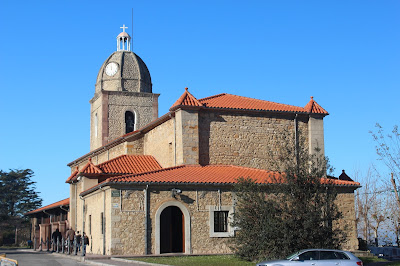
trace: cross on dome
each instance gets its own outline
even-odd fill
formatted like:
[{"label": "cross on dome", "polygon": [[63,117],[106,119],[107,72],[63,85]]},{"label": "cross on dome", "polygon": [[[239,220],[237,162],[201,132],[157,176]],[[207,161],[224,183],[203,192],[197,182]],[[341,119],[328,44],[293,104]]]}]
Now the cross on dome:
[{"label": "cross on dome", "polygon": [[125,26],[125,25],[124,23],[122,27],[119,28],[123,29],[123,32],[125,32],[125,29],[129,28]]}]

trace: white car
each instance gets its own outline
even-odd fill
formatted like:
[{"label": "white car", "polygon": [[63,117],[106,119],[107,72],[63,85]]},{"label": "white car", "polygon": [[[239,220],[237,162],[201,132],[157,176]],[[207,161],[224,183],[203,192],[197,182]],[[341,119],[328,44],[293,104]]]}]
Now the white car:
[{"label": "white car", "polygon": [[318,265],[325,266],[363,266],[363,262],[353,254],[351,252],[347,251],[328,249],[305,249],[307,250],[302,250],[291,255],[284,260],[264,261],[257,264],[257,266],[320,266]]}]

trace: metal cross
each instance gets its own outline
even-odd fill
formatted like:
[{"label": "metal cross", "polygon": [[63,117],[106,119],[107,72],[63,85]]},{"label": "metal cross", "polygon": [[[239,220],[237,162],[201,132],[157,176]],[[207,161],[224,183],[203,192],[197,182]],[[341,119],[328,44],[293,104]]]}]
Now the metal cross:
[{"label": "metal cross", "polygon": [[124,24],[123,23],[123,27],[119,27],[124,30],[122,31],[125,32],[125,29],[129,28],[124,26],[126,25]]}]

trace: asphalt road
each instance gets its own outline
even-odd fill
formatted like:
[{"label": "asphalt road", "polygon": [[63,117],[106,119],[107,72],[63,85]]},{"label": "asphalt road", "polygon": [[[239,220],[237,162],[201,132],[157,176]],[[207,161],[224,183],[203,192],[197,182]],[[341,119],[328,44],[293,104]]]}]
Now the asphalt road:
[{"label": "asphalt road", "polygon": [[35,252],[27,250],[18,250],[0,249],[0,254],[6,254],[6,258],[17,260],[19,266],[56,266],[60,265],[65,266],[74,266],[89,265],[82,262],[72,259],[59,256],[55,256],[49,253],[39,252]]},{"label": "asphalt road", "polygon": [[76,256],[56,253],[52,254],[48,252],[35,252],[31,250],[27,249],[0,249],[0,254],[6,254],[6,258],[17,260],[19,266],[71,266],[94,265],[121,266],[143,266],[145,263],[147,266],[156,265],[154,264],[140,262],[119,260],[113,260],[102,258],[92,259],[85,261],[87,262],[79,261],[81,258],[80,256]]}]

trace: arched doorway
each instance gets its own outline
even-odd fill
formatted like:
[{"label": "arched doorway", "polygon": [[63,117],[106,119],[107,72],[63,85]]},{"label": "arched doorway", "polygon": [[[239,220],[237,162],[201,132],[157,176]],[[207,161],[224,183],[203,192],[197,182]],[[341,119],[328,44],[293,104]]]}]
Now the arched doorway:
[{"label": "arched doorway", "polygon": [[185,225],[185,221],[184,216],[182,212],[179,207],[175,206],[169,206],[164,209],[161,213],[160,218],[160,253],[180,253],[185,251],[185,230],[184,232]]}]

